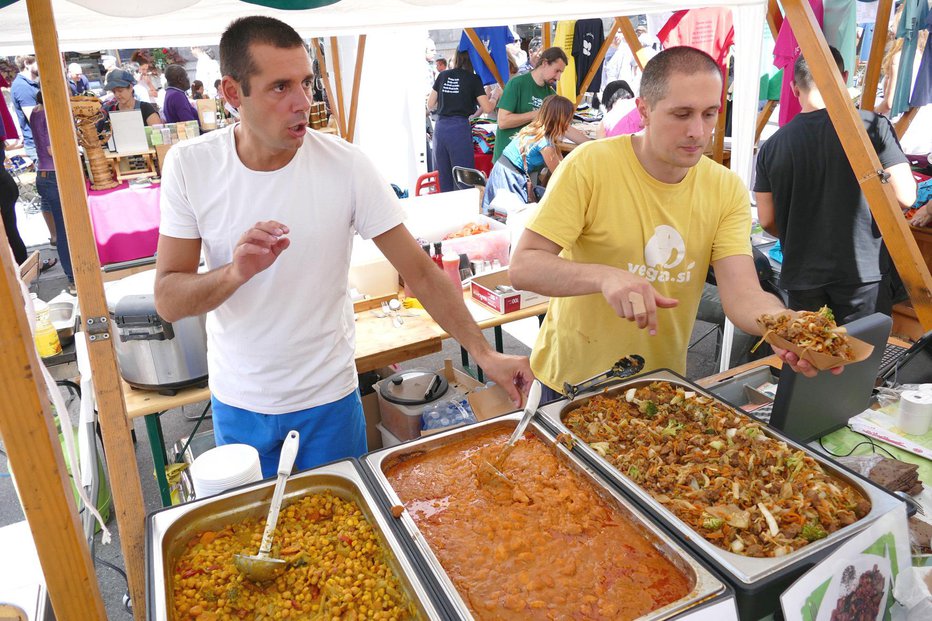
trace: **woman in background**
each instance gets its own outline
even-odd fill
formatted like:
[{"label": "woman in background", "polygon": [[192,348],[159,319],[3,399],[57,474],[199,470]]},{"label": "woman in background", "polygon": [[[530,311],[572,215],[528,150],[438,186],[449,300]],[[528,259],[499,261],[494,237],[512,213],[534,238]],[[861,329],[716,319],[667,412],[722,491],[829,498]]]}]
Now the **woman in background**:
[{"label": "woman in background", "polygon": [[532,179],[546,166],[552,175],[563,158],[558,146],[571,124],[576,105],[564,96],[552,95],[545,98],[536,119],[522,129],[505,148],[490,175],[483,199],[483,212],[489,214],[492,202],[498,193],[510,193],[516,195],[523,203],[534,202],[540,197],[528,197],[528,180]]},{"label": "woman in background", "polygon": [[440,192],[455,191],[452,170],[456,166],[475,168],[475,163],[471,127],[468,119],[479,109],[484,113],[492,112],[501,91],[487,95],[480,78],[475,74],[467,51],[457,51],[454,68],[441,72],[434,82],[427,104],[429,111],[436,106],[438,118],[434,130],[433,145],[434,165],[439,174]]},{"label": "woman in background", "polygon": [[608,83],[603,92],[603,106],[605,111],[596,132],[596,137],[601,138],[636,133],[643,128],[633,92],[627,82],[623,80],[618,80]]}]

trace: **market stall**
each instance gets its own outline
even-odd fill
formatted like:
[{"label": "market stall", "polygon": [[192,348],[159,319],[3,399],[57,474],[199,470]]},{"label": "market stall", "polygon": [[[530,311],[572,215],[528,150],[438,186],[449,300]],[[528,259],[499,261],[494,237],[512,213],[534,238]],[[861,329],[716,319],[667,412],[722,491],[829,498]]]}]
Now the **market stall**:
[{"label": "market stall", "polygon": [[[213,40],[233,16],[258,13],[280,15],[305,35],[356,32],[383,32],[390,29],[536,21],[558,17],[596,17],[607,14],[649,12],[668,8],[665,2],[514,2],[505,7],[495,2],[423,6],[398,0],[380,3],[346,0],[316,11],[289,13],[214,0],[197,3],[173,15],[148,18],[144,35],[120,20],[66,3],[54,3],[63,17],[56,28],[48,1],[30,0],[0,10],[0,40],[29,45],[24,34],[31,29],[43,74],[47,80],[46,99],[49,110],[59,110],[49,118],[70,239],[79,247],[90,247],[92,237],[65,90],[58,55],[60,43],[71,47],[94,46],[132,32],[132,46],[139,46],[140,39],[192,43]],[[44,398],[30,371],[38,367],[8,254],[3,254],[7,281],[2,293],[5,341],[11,344],[11,356],[5,357],[2,378],[13,405],[4,406],[0,420],[12,464],[31,471],[30,489],[24,491],[24,504],[49,583],[49,591],[60,619],[103,618],[99,595],[93,585],[93,572],[78,531],[74,506],[64,493],[63,463]],[[145,617],[142,510],[138,473],[125,465],[132,459],[127,421],[109,336],[98,262],[90,251],[75,261],[79,295],[92,340],[90,350],[123,545],[137,619]],[[838,79],[828,67],[826,46],[805,3],[787,2],[788,17],[795,26],[805,55],[815,59],[813,71],[837,126],[850,130],[841,135],[886,239],[905,239],[904,244],[889,244],[924,323],[932,324],[929,294],[932,283],[905,228],[890,191],[875,173],[877,162]],[[745,179],[749,177],[757,83],[756,59],[760,53],[759,30],[765,10],[761,2],[731,2],[737,15],[739,56],[735,94],[736,123],[732,165]],[[702,6],[703,2],[670,2],[669,7]],[[24,18],[28,6],[29,29]]]}]

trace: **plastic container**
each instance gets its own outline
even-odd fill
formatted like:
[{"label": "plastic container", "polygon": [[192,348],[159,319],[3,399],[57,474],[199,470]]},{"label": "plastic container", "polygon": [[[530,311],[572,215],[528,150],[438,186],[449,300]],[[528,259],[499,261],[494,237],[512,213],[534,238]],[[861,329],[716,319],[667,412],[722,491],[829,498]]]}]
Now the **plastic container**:
[{"label": "plastic container", "polygon": [[462,283],[459,271],[460,258],[458,254],[451,254],[447,253],[442,255],[442,267],[444,272],[450,279],[456,288],[462,289]]},{"label": "plastic container", "polygon": [[36,322],[34,334],[34,338],[39,355],[43,358],[51,357],[61,353],[62,349],[57,330],[51,323],[49,309],[48,305],[43,301],[38,299],[37,295],[33,293],[31,297],[36,316]]}]

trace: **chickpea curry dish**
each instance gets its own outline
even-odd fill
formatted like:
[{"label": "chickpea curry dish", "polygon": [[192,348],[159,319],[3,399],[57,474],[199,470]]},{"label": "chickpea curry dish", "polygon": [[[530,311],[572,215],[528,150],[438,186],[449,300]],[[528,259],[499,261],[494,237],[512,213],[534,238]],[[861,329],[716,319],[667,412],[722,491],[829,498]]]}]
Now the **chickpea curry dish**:
[{"label": "chickpea curry dish", "polygon": [[404,620],[417,618],[415,609],[390,566],[392,554],[383,544],[379,535],[355,503],[326,491],[305,496],[282,509],[275,533],[271,556],[289,562],[287,570],[272,582],[262,585],[251,582],[234,567],[233,560],[235,554],[254,555],[260,546],[265,520],[249,518],[216,531],[203,531],[194,535],[174,565],[172,578],[173,620],[218,621],[222,619],[276,620],[281,619],[369,619]]}]

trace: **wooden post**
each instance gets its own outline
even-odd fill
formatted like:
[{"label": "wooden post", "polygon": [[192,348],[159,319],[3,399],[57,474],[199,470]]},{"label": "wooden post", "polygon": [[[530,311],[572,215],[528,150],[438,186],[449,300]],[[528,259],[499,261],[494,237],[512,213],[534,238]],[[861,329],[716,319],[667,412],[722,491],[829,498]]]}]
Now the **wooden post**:
[{"label": "wooden post", "polygon": [[495,79],[499,85],[503,88],[505,83],[502,78],[495,63],[491,57],[486,47],[479,38],[474,29],[470,28],[466,28],[465,33]]},{"label": "wooden post", "polygon": [[722,103],[717,120],[713,140],[713,159],[720,164],[724,164],[724,144],[726,121],[727,99],[726,90],[728,85],[723,85]]},{"label": "wooden post", "polygon": [[783,22],[783,16],[777,3],[776,0],[769,0],[767,10],[767,22],[770,28],[773,38],[776,39]]},{"label": "wooden post", "polygon": [[804,56],[808,59],[810,69],[825,103],[831,120],[837,131],[856,178],[859,182],[896,267],[908,291],[919,321],[925,331],[932,329],[932,277],[899,206],[892,188],[881,180],[882,167],[864,128],[859,113],[854,107],[834,63],[823,35],[806,0],[784,0],[783,5]]},{"label": "wooden post", "polygon": [[642,46],[634,28],[630,21],[626,16],[621,18],[616,18],[616,24],[620,24],[620,29],[638,65],[639,69],[643,70],[644,66],[643,60],[638,53]]},{"label": "wooden post", "polygon": [[902,138],[905,134],[918,112],[918,108],[914,107],[910,107],[906,112],[904,112],[894,126],[896,133],[899,138]]},{"label": "wooden post", "polygon": [[622,21],[630,21],[626,18],[617,18],[616,16],[611,30],[598,51],[585,77],[580,85],[580,90],[576,98],[577,107],[582,100],[597,71],[601,71],[601,66],[608,49],[613,41]]},{"label": "wooden post", "polygon": [[551,22],[544,22],[542,25],[542,49],[547,49],[552,46],[552,26]]},{"label": "wooden post", "polygon": [[758,116],[757,120],[754,143],[756,145],[774,110],[778,102],[774,100],[767,100],[764,105]]},{"label": "wooden post", "polygon": [[361,73],[365,51],[366,41],[366,34],[359,35],[355,63],[354,80],[352,90],[352,95],[350,105],[350,109],[346,140],[351,143],[353,142],[355,129],[358,98],[360,83]]},{"label": "wooden post", "polygon": [[[874,31],[861,97],[861,110],[874,111],[881,69],[887,38],[887,32],[892,8],[893,0],[879,0]],[[850,73],[855,68],[848,68]]]},{"label": "wooden post", "polygon": [[346,139],[347,133],[345,110],[343,99],[343,91],[338,44],[336,37],[329,37],[334,72],[336,95],[336,102],[339,113],[337,119],[341,135]]},{"label": "wooden post", "polygon": [[[76,137],[58,43],[55,23],[49,0],[27,0],[31,31],[43,79],[44,101],[59,189],[85,331],[96,332],[88,348],[94,379],[99,418],[121,543],[135,619],[141,621],[146,618],[144,532],[145,516],[142,492],[129,425],[125,412],[116,360],[109,332],[109,319],[94,238],[89,217],[83,172],[79,161]],[[95,599],[90,589],[83,593],[54,593],[51,584],[49,588],[57,616],[61,616],[58,600],[67,599],[73,602],[61,604],[66,610],[82,600]],[[59,572],[82,572],[78,563],[73,566],[59,558],[63,551],[55,544],[52,566],[42,565],[47,579]],[[56,544],[62,534],[47,528],[35,534],[41,557],[51,542]],[[64,520],[54,505],[44,505],[40,500],[39,506],[46,520]],[[34,454],[28,476],[32,479],[45,464],[43,456]],[[103,331],[87,330],[88,322],[93,319]],[[82,618],[96,618],[95,613]],[[9,438],[3,435],[9,449]]]},{"label": "wooden post", "polygon": [[311,40],[314,51],[318,61],[318,68],[321,73],[321,77],[323,81],[325,90],[330,107],[330,112],[336,118],[338,130],[342,125],[341,116],[340,112],[336,107],[336,101],[334,98],[333,90],[330,83],[329,74],[327,70],[326,58],[321,48],[319,38],[313,37]]}]

